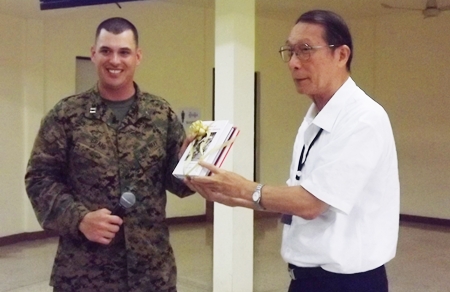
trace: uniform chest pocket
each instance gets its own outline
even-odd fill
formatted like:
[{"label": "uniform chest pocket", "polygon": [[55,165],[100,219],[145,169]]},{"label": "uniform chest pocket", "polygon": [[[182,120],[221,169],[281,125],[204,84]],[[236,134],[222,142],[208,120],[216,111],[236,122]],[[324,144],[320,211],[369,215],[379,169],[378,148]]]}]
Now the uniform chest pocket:
[{"label": "uniform chest pocket", "polygon": [[145,173],[153,175],[157,174],[162,171],[161,167],[165,164],[166,154],[166,150],[160,141],[152,141],[143,147],[138,150],[136,154],[136,158],[141,168]]},{"label": "uniform chest pocket", "polygon": [[115,177],[117,173],[117,163],[114,155],[110,155],[102,149],[96,149],[78,141],[74,146],[70,154],[68,171],[70,172],[69,177],[75,189],[79,192],[85,193],[90,191],[93,186],[96,189],[104,189],[106,185],[111,183],[111,178]]},{"label": "uniform chest pocket", "polygon": [[109,155],[100,149],[95,149],[83,143],[75,143],[73,150],[73,154],[71,158],[71,164],[76,167],[74,169],[82,170],[97,169],[107,169],[110,167],[113,160],[113,157]]}]

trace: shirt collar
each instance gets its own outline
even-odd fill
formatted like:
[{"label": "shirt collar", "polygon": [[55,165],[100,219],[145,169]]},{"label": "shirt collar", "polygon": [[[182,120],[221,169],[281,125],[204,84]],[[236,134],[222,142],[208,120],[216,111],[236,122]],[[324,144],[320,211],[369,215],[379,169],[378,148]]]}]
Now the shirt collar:
[{"label": "shirt collar", "polygon": [[336,92],[320,112],[318,110],[315,104],[313,103],[308,110],[305,119],[309,120],[312,123],[328,132],[331,132],[339,114],[354,90],[356,85],[350,76],[344,83]]},{"label": "shirt collar", "polygon": [[[86,104],[87,109],[86,110],[86,114],[91,117],[102,120],[106,120],[107,107],[104,101],[103,102],[99,92],[98,85],[97,85],[92,88],[86,93],[90,98]],[[133,115],[136,119],[136,120],[150,115],[149,110],[142,106],[143,102],[146,97],[144,93],[140,89],[138,85],[134,83],[135,90],[135,94],[137,102],[133,111]]]}]

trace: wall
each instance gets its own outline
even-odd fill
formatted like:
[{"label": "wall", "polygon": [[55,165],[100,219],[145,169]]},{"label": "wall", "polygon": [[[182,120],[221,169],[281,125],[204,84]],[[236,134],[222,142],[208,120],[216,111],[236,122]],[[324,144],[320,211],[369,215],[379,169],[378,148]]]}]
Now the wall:
[{"label": "wall", "polygon": [[265,183],[283,185],[288,177],[293,145],[298,128],[310,103],[310,99],[297,93],[287,65],[281,59],[278,52],[280,46],[284,44],[290,31],[293,21],[285,21],[267,17],[257,17],[256,44],[256,71],[260,72],[260,135],[259,139],[260,149],[260,180]]},{"label": "wall", "polygon": [[361,87],[383,106],[389,114],[394,131],[398,152],[401,192],[401,213],[411,215],[446,219],[450,219],[450,212],[448,208],[450,201],[449,191],[450,187],[450,135],[447,134],[450,124],[448,117],[450,112],[450,82],[450,60],[447,55],[450,50],[450,39],[444,35],[450,28],[450,13],[441,13],[439,17],[424,19],[420,13],[408,12],[367,19],[354,19],[349,21],[355,42],[355,56],[353,77]]},{"label": "wall", "polygon": [[[385,108],[390,117],[396,140],[398,151],[401,191],[401,213],[411,215],[446,219],[450,219],[450,198],[449,194],[450,184],[450,137],[447,133],[450,126],[449,114],[450,110],[450,59],[448,55],[450,48],[450,39],[444,33],[450,29],[450,13],[442,13],[439,17],[424,19],[420,13],[410,12],[377,17],[349,19],[348,21],[354,40],[354,57],[352,67],[352,78],[371,96]],[[283,184],[286,178],[290,159],[292,142],[298,126],[309,104],[308,98],[296,93],[285,64],[281,63],[275,53],[288,35],[292,23],[267,17],[258,19],[257,32],[257,70],[261,72],[261,158],[261,182]]]},{"label": "wall", "polygon": [[402,198],[401,209],[404,214],[450,219],[450,194],[450,136],[448,132],[450,128],[450,57],[450,39],[447,34],[450,29],[450,13],[443,12],[437,17],[424,19],[420,13],[408,13],[383,17],[376,22],[375,55],[375,96],[383,103],[390,114],[395,133],[398,148]]},{"label": "wall", "polygon": [[[9,41],[0,41],[0,78],[1,82],[0,89],[0,98],[1,102],[0,113],[1,140],[0,163],[0,205],[2,209],[0,213],[1,231],[0,235],[10,234],[17,230],[23,228],[24,219],[22,214],[24,214],[23,185],[23,156],[24,146],[23,139],[24,119],[23,110],[24,105],[23,94],[23,80],[22,71],[23,67],[22,58],[24,53],[22,43],[26,30],[26,22],[22,20],[7,16],[0,18],[0,39]],[[7,27],[13,27],[16,29],[4,29]],[[19,226],[15,225],[19,222]]]},{"label": "wall", "polygon": [[[260,141],[261,147],[260,161],[261,169],[260,177],[262,182],[283,185],[287,178],[291,161],[293,144],[299,126],[311,102],[307,96],[298,94],[293,83],[287,64],[282,62],[278,52],[280,46],[285,43],[295,19],[288,21],[268,16],[257,18],[257,38],[256,53],[257,57],[256,68],[261,74],[261,95],[260,99],[261,111],[260,129],[261,133]],[[352,78],[369,94],[374,93],[374,38],[375,34],[374,19],[357,19],[349,22],[354,39],[354,58],[352,64]]]},{"label": "wall", "polygon": [[[175,110],[185,106],[204,108],[205,93],[204,88],[205,73],[204,50],[204,13],[203,9],[181,5],[175,5],[153,2],[149,2],[144,4],[140,3],[129,3],[120,9],[113,5],[78,8],[68,17],[45,20],[46,32],[45,44],[46,48],[46,108],[50,109],[57,100],[74,92],[75,84],[75,56],[90,56],[90,48],[94,40],[95,29],[100,22],[107,17],[120,16],[127,18],[135,24],[140,33],[140,45],[143,51],[143,60],[137,71],[135,80],[143,90],[162,96],[170,102]],[[205,206],[204,200],[197,195],[186,198],[181,201],[177,196],[169,195],[167,213],[168,217],[199,215],[204,214]],[[65,45],[65,49],[60,48]]]},{"label": "wall", "polygon": [[[204,120],[212,117],[212,69],[214,65],[214,10],[148,1],[123,4],[121,11],[115,5],[65,10],[63,16],[52,16],[42,20],[21,19],[2,15],[0,19],[0,37],[9,41],[0,43],[0,98],[2,102],[0,109],[0,190],[0,237],[39,229],[25,194],[23,183],[24,170],[40,118],[61,98],[75,92],[75,56],[88,56],[96,25],[105,18],[111,16],[124,16],[133,21],[141,31],[141,45],[144,51],[144,58],[135,78],[143,89],[162,96],[171,102],[175,109],[194,105],[201,109]],[[450,26],[450,16],[447,12],[434,19],[423,19],[419,13],[400,13],[378,18],[356,19],[349,20],[355,44],[352,76],[363,89],[385,107],[391,118],[397,142],[402,193],[401,212],[407,214],[450,219],[449,202],[450,149],[449,120],[449,63],[450,39],[444,36]],[[284,185],[287,176],[293,143],[297,129],[310,102],[308,98],[297,94],[286,65],[279,59],[278,48],[284,43],[293,21],[258,15],[256,27],[256,71],[260,72],[261,83],[260,158],[260,180],[265,183]],[[204,214],[204,201],[197,195],[186,199],[169,196],[168,217]]]},{"label": "wall", "polygon": [[[207,118],[210,118],[211,106],[205,80],[211,76],[204,76],[211,68],[206,68],[204,55],[205,21],[205,10],[188,6],[148,2],[145,6],[129,3],[120,9],[113,5],[94,6],[61,11],[61,16],[51,15],[43,20],[24,19],[7,16],[0,17],[0,33],[2,38],[9,41],[0,43],[0,75],[2,82],[0,89],[0,97],[2,101],[0,116],[1,153],[0,204],[0,237],[20,233],[40,230],[31,207],[25,193],[23,179],[28,158],[42,116],[52,108],[54,104],[62,98],[75,92],[75,74],[76,56],[89,56],[94,39],[95,29],[100,21],[110,16],[122,16],[131,20],[140,29],[140,44],[144,52],[144,59],[137,71],[136,80],[142,89],[164,97],[172,104],[175,110],[184,106],[195,106],[200,108]],[[168,195],[167,217],[175,217],[201,215],[205,213],[205,202],[200,196],[196,195],[181,200],[176,196]]]}]

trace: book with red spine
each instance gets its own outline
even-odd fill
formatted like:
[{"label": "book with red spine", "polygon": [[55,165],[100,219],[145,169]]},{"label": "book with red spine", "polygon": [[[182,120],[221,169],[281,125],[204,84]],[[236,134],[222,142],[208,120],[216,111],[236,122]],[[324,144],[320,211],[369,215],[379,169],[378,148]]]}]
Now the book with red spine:
[{"label": "book with red spine", "polygon": [[220,168],[228,154],[234,142],[234,141],[240,132],[239,128],[233,127],[229,137],[228,136],[227,143],[228,143],[222,150],[219,155],[215,164],[214,165]]},{"label": "book with red spine", "polygon": [[220,167],[225,159],[239,131],[239,130],[228,121],[224,120],[217,121],[201,121],[202,128],[206,129],[206,133],[202,136],[196,139],[189,144],[173,172],[173,175],[178,178],[182,179],[186,176],[207,176],[211,172],[197,163],[201,160],[213,164]]}]

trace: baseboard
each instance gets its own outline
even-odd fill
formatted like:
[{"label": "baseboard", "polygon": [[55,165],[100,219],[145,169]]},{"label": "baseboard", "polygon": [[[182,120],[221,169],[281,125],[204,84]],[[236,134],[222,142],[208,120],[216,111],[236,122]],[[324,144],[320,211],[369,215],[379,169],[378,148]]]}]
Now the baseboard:
[{"label": "baseboard", "polygon": [[419,223],[428,225],[432,225],[450,227],[450,219],[435,218],[431,217],[418,216],[414,215],[400,214],[400,221],[403,222]]},{"label": "baseboard", "polygon": [[0,237],[0,246],[2,246],[19,243],[19,242],[35,240],[43,239],[57,236],[57,234],[53,232],[43,230],[43,231],[30,232],[18,234],[10,235],[11,236]]},{"label": "baseboard", "polygon": [[[35,232],[30,232],[12,235],[4,237],[0,237],[0,246],[2,246],[19,243],[19,242],[35,240],[48,238],[57,236],[57,234],[53,232],[45,231],[37,231]],[[403,222],[420,223],[422,224],[439,226],[450,227],[450,219],[445,219],[412,215],[402,214],[400,216],[400,221]],[[182,224],[196,223],[207,222],[207,215],[195,215],[197,216],[175,217],[166,219],[169,225]],[[258,219],[270,217],[276,217],[280,214],[273,213],[255,212],[255,219]]]},{"label": "baseboard", "polygon": [[280,213],[272,212],[263,211],[259,211],[255,210],[254,213],[254,218],[255,220],[269,218],[279,218],[281,217]]},{"label": "baseboard", "polygon": [[[25,241],[30,241],[35,240],[44,239],[57,236],[57,233],[43,230],[43,231],[30,232],[18,234],[2,237],[0,237],[0,246],[10,245]],[[179,224],[198,223],[206,221],[206,215],[199,215],[195,216],[178,217],[170,218],[165,219],[169,225]]]},{"label": "baseboard", "polygon": [[197,215],[193,216],[177,217],[167,218],[166,221],[169,225],[180,224],[198,223],[205,222],[206,220],[206,215]]}]

